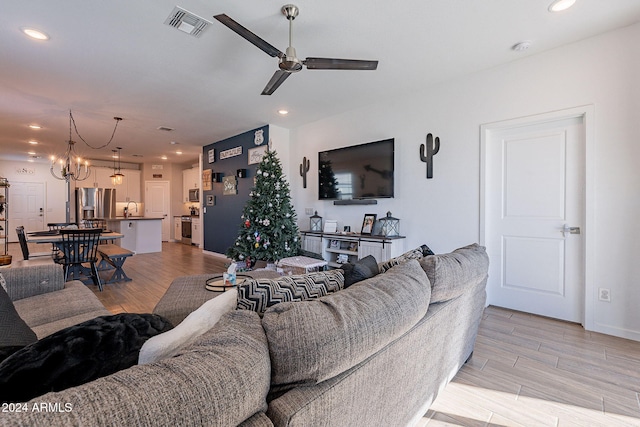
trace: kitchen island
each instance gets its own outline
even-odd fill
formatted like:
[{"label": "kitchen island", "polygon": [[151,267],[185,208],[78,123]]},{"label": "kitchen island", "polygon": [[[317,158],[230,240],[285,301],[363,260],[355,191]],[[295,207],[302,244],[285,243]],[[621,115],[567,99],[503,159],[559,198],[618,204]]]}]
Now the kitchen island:
[{"label": "kitchen island", "polygon": [[132,216],[130,217],[118,217],[106,220],[108,229],[122,234],[123,238],[119,242],[120,246],[136,253],[136,254],[162,252],[162,222],[163,218],[143,217]]}]

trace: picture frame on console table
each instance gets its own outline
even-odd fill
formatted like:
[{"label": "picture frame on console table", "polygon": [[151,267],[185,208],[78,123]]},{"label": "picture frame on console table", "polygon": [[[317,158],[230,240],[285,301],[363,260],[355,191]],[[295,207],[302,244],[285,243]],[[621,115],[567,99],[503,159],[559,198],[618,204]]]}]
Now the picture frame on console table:
[{"label": "picture frame on console table", "polygon": [[363,220],[361,232],[361,234],[366,235],[371,235],[372,233],[374,224],[376,220],[377,214],[365,214]]}]

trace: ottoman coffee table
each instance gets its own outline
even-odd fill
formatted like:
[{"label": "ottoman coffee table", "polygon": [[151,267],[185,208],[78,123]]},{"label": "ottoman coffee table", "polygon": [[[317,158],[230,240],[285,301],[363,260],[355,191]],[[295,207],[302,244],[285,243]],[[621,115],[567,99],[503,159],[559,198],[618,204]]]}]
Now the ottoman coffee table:
[{"label": "ottoman coffee table", "polygon": [[[152,313],[160,315],[168,320],[175,326],[184,320],[190,313],[194,311],[207,301],[221,294],[223,292],[216,292],[205,289],[206,281],[217,275],[213,273],[209,274],[194,275],[178,277],[172,282],[163,296],[155,307]],[[277,272],[270,270],[256,270],[241,273],[254,278],[274,278],[281,277]],[[241,284],[241,279],[237,281]]]}]

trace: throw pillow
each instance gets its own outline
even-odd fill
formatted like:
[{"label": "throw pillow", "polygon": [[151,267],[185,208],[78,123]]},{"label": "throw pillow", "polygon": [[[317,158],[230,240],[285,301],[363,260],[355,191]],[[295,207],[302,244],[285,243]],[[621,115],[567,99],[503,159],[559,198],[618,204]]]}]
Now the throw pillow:
[{"label": "throw pillow", "polygon": [[133,366],[137,363],[139,349],[148,338],[172,328],[171,324],[159,315],[122,313],[115,315],[98,317],[59,331],[21,349],[0,363],[0,402],[26,401],[51,391],[58,391],[73,387]]},{"label": "throw pillow", "polygon": [[334,270],[281,277],[276,279],[248,279],[238,286],[237,308],[256,311],[261,317],[267,308],[282,302],[316,299],[320,297],[344,289],[344,278],[342,270]]},{"label": "throw pillow", "polygon": [[378,274],[379,270],[377,260],[371,255],[369,255],[361,259],[352,264],[345,264],[341,267],[344,272],[344,287],[347,288],[353,284],[366,279],[373,277]]},{"label": "throw pillow", "polygon": [[141,348],[138,360],[138,364],[145,364],[150,363],[173,356],[178,353],[180,349],[195,341],[200,336],[213,327],[225,313],[232,311],[236,308],[238,294],[237,289],[233,288],[206,302],[196,310],[191,313],[179,324],[174,328],[159,335],[153,337],[146,341]]},{"label": "throw pillow", "polygon": [[4,277],[0,271],[0,284],[5,291],[7,291],[7,287],[5,278]]},{"label": "throw pillow", "polygon": [[9,296],[3,287],[0,287],[0,362],[21,348],[37,341],[37,336],[29,327],[19,315],[16,310]]},{"label": "throw pillow", "polygon": [[451,253],[425,257],[419,261],[422,268],[428,276],[432,288],[431,299],[432,303],[449,300],[457,297],[470,287],[487,279],[487,273],[489,266],[489,260],[484,247],[477,244],[473,244],[455,250]]},{"label": "throw pillow", "polygon": [[388,260],[378,265],[380,274],[385,272],[394,266],[401,264],[408,261],[408,260],[415,259],[419,260],[426,256],[434,254],[428,246],[425,244],[419,247],[409,251],[397,257]]}]

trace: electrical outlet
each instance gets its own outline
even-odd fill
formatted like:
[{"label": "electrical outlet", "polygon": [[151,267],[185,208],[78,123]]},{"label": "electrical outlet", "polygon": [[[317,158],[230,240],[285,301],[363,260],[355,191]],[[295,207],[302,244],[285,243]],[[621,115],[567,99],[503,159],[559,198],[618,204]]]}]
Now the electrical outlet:
[{"label": "electrical outlet", "polygon": [[605,302],[611,302],[611,300],[610,289],[606,288],[600,288],[598,289],[599,293],[599,300]]},{"label": "electrical outlet", "polygon": [[305,215],[309,215],[310,216],[314,214],[313,212],[313,208],[305,208]]}]

